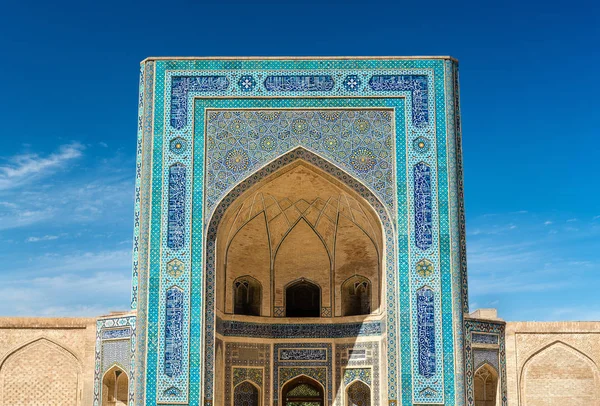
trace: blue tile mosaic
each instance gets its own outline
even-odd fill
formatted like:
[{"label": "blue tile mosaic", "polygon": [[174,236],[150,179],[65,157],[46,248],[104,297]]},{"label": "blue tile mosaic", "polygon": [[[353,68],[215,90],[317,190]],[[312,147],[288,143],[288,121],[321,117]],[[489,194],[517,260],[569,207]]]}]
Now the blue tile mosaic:
[{"label": "blue tile mosaic", "polygon": [[380,335],[386,330],[382,322],[369,322],[337,324],[274,324],[252,323],[237,321],[221,320],[217,317],[216,331],[223,336],[234,337],[286,338],[333,338]]},{"label": "blue tile mosaic", "polygon": [[184,303],[182,290],[177,287],[173,287],[167,290],[166,299],[166,318],[165,341],[165,359],[164,363],[165,375],[172,377],[176,377],[182,373],[183,347],[182,339],[183,331],[183,310]]},{"label": "blue tile mosaic", "polygon": [[346,90],[351,92],[358,91],[362,83],[361,79],[356,75],[347,75],[343,83]]},{"label": "blue tile mosaic", "polygon": [[426,378],[430,378],[435,374],[436,368],[435,328],[434,320],[435,316],[434,294],[430,288],[425,287],[417,291],[417,307],[418,329],[418,357],[419,373]]},{"label": "blue tile mosaic", "polygon": [[128,328],[108,329],[103,331],[102,335],[102,339],[111,339],[128,338],[131,336],[132,332],[131,328],[127,327]]},{"label": "blue tile mosaic", "polygon": [[415,243],[418,248],[425,250],[431,247],[433,241],[432,230],[432,200],[431,177],[431,168],[426,164],[422,162],[414,166],[414,201]]},{"label": "blue tile mosaic", "polygon": [[167,244],[170,249],[179,249],[183,248],[185,240],[185,214],[186,192],[186,167],[182,164],[176,164],[170,167],[169,177],[168,228],[168,240]]},{"label": "blue tile mosaic", "polygon": [[229,81],[227,77],[223,76],[193,76],[189,77],[176,77],[172,78],[171,95],[171,126],[177,129],[181,129],[186,125],[188,108],[188,100],[187,96],[189,92],[200,92],[223,91],[229,87]]},{"label": "blue tile mosaic", "polygon": [[426,76],[422,75],[380,75],[371,77],[369,85],[373,91],[410,91],[412,94],[412,116],[415,127],[419,128],[423,128],[427,126],[429,120],[428,99],[428,81]]},{"label": "blue tile mosaic", "polygon": [[303,92],[326,91],[332,90],[335,84],[331,75],[296,75],[292,76],[284,75],[279,76],[268,76],[264,82],[265,89],[270,92]]},{"label": "blue tile mosaic", "polygon": [[473,343],[482,344],[493,344],[497,345],[499,339],[498,335],[492,334],[476,333],[472,333],[472,341]]}]

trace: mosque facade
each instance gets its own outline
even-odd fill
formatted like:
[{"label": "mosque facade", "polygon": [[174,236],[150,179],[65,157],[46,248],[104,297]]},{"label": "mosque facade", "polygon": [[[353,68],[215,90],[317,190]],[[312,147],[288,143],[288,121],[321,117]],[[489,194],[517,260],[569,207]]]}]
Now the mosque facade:
[{"label": "mosque facade", "polygon": [[64,405],[340,406],[457,405],[600,405],[600,323],[504,323],[489,309],[469,314],[466,257],[458,65],[451,57],[386,57],[378,58],[149,58],[141,63],[137,147],[131,311],[92,319],[0,319],[0,370],[0,405]]}]

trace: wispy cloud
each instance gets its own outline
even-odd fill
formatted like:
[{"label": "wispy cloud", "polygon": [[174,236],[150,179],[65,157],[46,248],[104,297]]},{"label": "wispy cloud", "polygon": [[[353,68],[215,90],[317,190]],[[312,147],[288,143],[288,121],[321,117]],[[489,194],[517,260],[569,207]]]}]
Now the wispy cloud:
[{"label": "wispy cloud", "polygon": [[[471,219],[468,227],[477,231],[469,233],[468,253],[469,290],[473,302],[485,306],[496,303],[501,316],[511,320],[540,317],[527,313],[530,309],[543,307],[548,320],[552,319],[563,320],[576,315],[558,310],[580,305],[590,299],[580,293],[589,287],[600,283],[600,258],[595,254],[599,247],[600,229],[595,222],[573,221],[574,217],[552,212],[552,220],[546,220],[549,213],[508,213]],[[588,313],[584,319],[590,319],[593,315]]]},{"label": "wispy cloud", "polygon": [[71,161],[82,156],[83,146],[77,142],[60,146],[56,152],[52,153],[45,157],[32,153],[15,155],[6,159],[6,164],[0,166],[0,190],[4,190],[14,188],[38,178],[52,174],[56,170],[62,168]]},{"label": "wispy cloud", "polygon": [[38,237],[33,236],[28,238],[27,238],[26,242],[32,242],[49,241],[58,239],[59,237],[55,235],[44,235],[46,236]]},{"label": "wispy cloud", "polygon": [[33,256],[20,264],[16,264],[13,270],[0,272],[0,309],[3,309],[3,315],[82,316],[96,316],[115,309],[126,310],[129,301],[130,287],[131,252],[121,249],[112,251],[86,252],[67,254],[45,254]]},{"label": "wispy cloud", "polygon": [[19,228],[57,221],[61,224],[77,222],[88,222],[108,217],[117,220],[119,216],[130,215],[133,196],[133,171],[123,170],[123,159],[119,157],[106,158],[99,161],[82,162],[82,170],[74,172],[69,165],[74,159],[82,156],[83,147],[78,143],[61,146],[58,151],[44,158],[36,154],[21,155],[9,159],[10,164],[0,168],[0,230]]}]

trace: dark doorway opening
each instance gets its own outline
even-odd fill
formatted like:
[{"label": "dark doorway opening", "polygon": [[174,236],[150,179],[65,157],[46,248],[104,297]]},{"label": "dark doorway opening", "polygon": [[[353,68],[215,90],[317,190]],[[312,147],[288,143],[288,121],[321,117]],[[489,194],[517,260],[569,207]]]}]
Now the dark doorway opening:
[{"label": "dark doorway opening", "polygon": [[320,310],[321,294],[319,286],[305,280],[300,280],[287,287],[286,292],[286,317],[320,317]]}]

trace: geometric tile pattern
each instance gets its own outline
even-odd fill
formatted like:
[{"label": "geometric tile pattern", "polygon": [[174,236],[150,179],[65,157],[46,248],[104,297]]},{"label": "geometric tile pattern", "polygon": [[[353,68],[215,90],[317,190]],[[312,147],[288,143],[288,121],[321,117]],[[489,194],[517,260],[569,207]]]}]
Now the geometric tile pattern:
[{"label": "geometric tile pattern", "polygon": [[355,380],[360,380],[364,382],[369,385],[371,385],[371,370],[366,368],[354,368],[352,369],[346,369],[344,373],[344,385],[346,386],[351,383]]},{"label": "geometric tile pattern", "polygon": [[[462,308],[466,307],[466,267],[464,259],[464,207],[462,203],[462,178],[456,64],[449,59],[418,59],[324,60],[249,60],[232,62],[217,60],[161,60],[144,62],[141,76],[136,193],[132,306],[138,309],[140,339],[139,378],[135,386],[143,403],[153,402],[176,383],[163,373],[164,349],[166,290],[176,282],[183,292],[183,319],[182,354],[192,367],[184,366],[181,375],[181,397],[168,400],[197,404],[200,399],[212,400],[212,346],[204,340],[211,336],[203,327],[215,325],[214,315],[201,313],[206,303],[212,300],[211,293],[200,295],[212,276],[202,266],[204,255],[210,256],[211,246],[202,244],[210,233],[210,212],[198,202],[205,202],[205,149],[207,145],[205,114],[210,110],[233,109],[298,111],[317,110],[392,111],[393,147],[381,149],[392,153],[393,176],[391,200],[387,189],[379,190],[368,179],[381,161],[373,147],[351,146],[348,161],[326,157],[348,175],[361,181],[364,192],[374,192],[385,205],[384,213],[392,221],[390,234],[386,231],[386,244],[399,249],[396,263],[385,267],[387,285],[399,290],[399,295],[388,298],[387,332],[388,396],[392,403],[450,403],[461,398],[462,375],[456,371],[461,368],[462,348]],[[418,376],[418,351],[417,326],[417,290],[426,285],[434,292],[434,324],[436,356],[435,374],[430,378]],[[254,156],[249,147],[227,150],[221,162],[231,174],[238,169],[251,171],[220,192],[223,198],[234,185],[255,171],[249,168]],[[174,259],[182,261],[184,271],[178,282],[167,272],[166,264]],[[417,263],[426,258],[439,271],[430,276],[417,274]],[[186,171],[174,171],[172,210],[167,209],[169,199],[169,167],[181,164]],[[328,153],[324,143],[311,145],[308,137],[301,142],[307,151],[323,156]],[[298,122],[288,128],[310,133],[310,125]],[[434,397],[421,395],[436,382],[440,386]],[[257,147],[267,152],[273,140],[267,140]],[[171,141],[176,139],[180,146],[171,148]],[[209,374],[199,377],[201,368]],[[359,121],[357,131],[366,126]],[[287,152],[277,152],[273,159]],[[419,228],[418,243],[414,233]]]},{"label": "geometric tile pattern", "polygon": [[112,340],[103,342],[102,347],[102,372],[103,374],[114,365],[117,365],[125,371],[130,370],[131,356],[131,345],[129,339],[120,339],[118,340]]},{"label": "geometric tile pattern", "polygon": [[255,383],[260,387],[262,387],[263,377],[263,373],[262,369],[252,368],[233,368],[233,385],[234,387],[246,380],[249,380]]},{"label": "geometric tile pattern", "polygon": [[472,338],[472,343],[477,344],[487,344],[498,345],[499,343],[499,339],[498,335],[492,334],[472,333],[471,340]]},{"label": "geometric tile pattern", "polygon": [[489,364],[495,368],[496,372],[499,370],[499,364],[498,349],[473,349],[473,361],[474,371],[476,371],[485,363]]},{"label": "geometric tile pattern", "polygon": [[299,145],[319,152],[325,157],[335,161],[340,167],[353,175],[361,178],[386,204],[393,214],[393,207],[392,112],[388,110],[290,110],[239,110],[208,111],[206,123],[207,149],[212,152],[207,155],[207,171],[205,181],[207,185],[206,210],[210,213],[218,201],[230,188],[266,163]]}]

